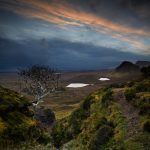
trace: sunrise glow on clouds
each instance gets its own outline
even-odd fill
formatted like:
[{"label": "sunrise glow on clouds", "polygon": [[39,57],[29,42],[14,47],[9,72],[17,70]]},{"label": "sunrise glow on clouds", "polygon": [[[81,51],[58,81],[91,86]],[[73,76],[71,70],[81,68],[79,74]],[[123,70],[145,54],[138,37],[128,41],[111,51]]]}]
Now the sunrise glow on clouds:
[{"label": "sunrise glow on clouds", "polygon": [[[114,3],[109,0],[104,1],[90,0],[85,1],[77,0],[36,0],[0,0],[0,10],[5,14],[8,19],[4,19],[2,15],[3,22],[0,25],[1,29],[2,37],[14,40],[29,40],[46,39],[45,41],[53,40],[57,39],[75,43],[91,44],[97,47],[104,47],[112,49],[116,49],[118,51],[129,52],[141,55],[150,55],[150,37],[149,22],[147,18],[149,17],[147,10],[148,9],[146,5],[141,3],[137,4],[140,7],[135,7],[130,1],[130,8],[127,0],[115,0]],[[21,21],[15,23],[15,13]],[[6,12],[13,13],[12,21]],[[146,11],[140,11],[144,9]],[[11,21],[12,25],[10,23]]]}]

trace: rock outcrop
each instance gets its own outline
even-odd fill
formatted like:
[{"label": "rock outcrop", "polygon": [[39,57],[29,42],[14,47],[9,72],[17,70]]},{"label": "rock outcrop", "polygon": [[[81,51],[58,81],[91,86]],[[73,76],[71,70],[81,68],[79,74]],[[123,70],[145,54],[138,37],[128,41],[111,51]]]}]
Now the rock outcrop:
[{"label": "rock outcrop", "polygon": [[35,119],[41,123],[41,125],[49,127],[51,127],[54,123],[56,119],[55,120],[55,115],[53,111],[50,109],[46,109],[43,107],[39,107],[41,108],[36,108],[35,117]]}]

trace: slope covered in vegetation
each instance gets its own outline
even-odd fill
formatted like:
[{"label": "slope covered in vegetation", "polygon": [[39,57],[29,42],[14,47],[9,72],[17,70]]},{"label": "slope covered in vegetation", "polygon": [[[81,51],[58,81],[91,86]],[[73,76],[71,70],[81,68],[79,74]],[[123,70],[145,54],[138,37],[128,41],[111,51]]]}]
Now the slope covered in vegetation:
[{"label": "slope covered in vegetation", "polygon": [[61,149],[70,150],[128,150],[149,150],[150,146],[150,84],[150,79],[139,79],[141,80],[131,82],[121,86],[117,85],[113,85],[107,88],[98,91],[92,94],[85,98],[78,109],[73,112],[70,116],[57,122],[52,132],[52,137],[54,146]]},{"label": "slope covered in vegetation", "polygon": [[0,149],[10,149],[14,148],[18,150],[32,150],[36,149],[45,150],[49,149],[52,150],[118,150],[150,150],[150,90],[149,67],[142,70],[143,77],[134,81],[129,82],[124,84],[114,84],[104,88],[102,88],[86,97],[81,103],[79,107],[68,116],[60,120],[57,120],[50,132],[47,132],[46,128],[41,125],[35,118],[34,114],[29,108],[30,104],[28,100],[24,97],[16,92],[10,90],[2,87],[0,87]]},{"label": "slope covered in vegetation", "polygon": [[33,112],[32,112],[27,108],[30,104],[28,100],[29,99],[27,99],[16,92],[13,91],[2,87],[0,87],[0,149],[11,149],[15,148],[22,149],[24,146],[24,149],[31,149],[32,145],[36,143],[36,145],[43,143],[46,144],[47,141],[48,143],[48,136],[46,136],[46,132],[40,127],[38,122],[37,121],[33,119]]}]

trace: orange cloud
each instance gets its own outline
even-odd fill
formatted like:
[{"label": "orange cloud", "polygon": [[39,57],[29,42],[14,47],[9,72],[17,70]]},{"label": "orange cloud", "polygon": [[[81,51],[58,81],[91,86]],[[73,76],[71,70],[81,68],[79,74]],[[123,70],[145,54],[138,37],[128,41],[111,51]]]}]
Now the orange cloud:
[{"label": "orange cloud", "polygon": [[[138,29],[127,27],[124,26],[113,22],[101,17],[97,16],[93,14],[82,11],[76,10],[69,4],[64,1],[62,3],[57,0],[56,2],[58,3],[51,3],[51,4],[44,2],[46,3],[44,3],[40,1],[34,0],[26,1],[24,0],[24,2],[29,4],[35,7],[36,8],[38,8],[41,12],[42,14],[43,12],[46,13],[55,15],[52,17],[56,17],[56,16],[61,18],[61,20],[68,19],[72,22],[78,22],[82,24],[93,26],[95,26],[100,27],[98,26],[104,27],[111,30],[116,32],[136,34],[144,36],[150,36],[150,32],[145,32],[144,30],[140,29]],[[46,20],[48,19],[44,17],[40,19]],[[68,22],[65,20],[67,25]],[[58,21],[58,23],[62,23],[60,22]]]},{"label": "orange cloud", "polygon": [[126,42],[130,44],[130,46],[135,47],[133,48],[137,50],[134,52],[140,53],[141,51],[142,50],[144,54],[150,54],[150,46],[149,45],[145,45],[138,37],[134,36],[124,36],[120,34],[116,34],[112,36],[113,38],[118,39],[122,41]]},{"label": "orange cloud", "polygon": [[[23,0],[20,2],[24,5],[22,6],[32,6],[27,8],[21,7],[19,9],[15,4],[14,9],[12,6],[13,11],[32,17],[44,20],[49,22],[54,23],[61,25],[75,25],[80,26],[81,24],[86,25],[88,25],[94,27],[103,27],[113,31],[113,32],[117,32],[125,34],[135,34],[143,36],[150,36],[150,32],[149,31],[145,31],[141,29],[137,29],[129,27],[124,26],[113,22],[104,18],[97,16],[93,14],[82,11],[77,10],[73,8],[73,6],[67,3],[66,2],[65,0],[59,1],[60,0],[55,0],[55,4],[54,2],[50,3],[46,2],[43,2],[39,0]],[[9,9],[11,7],[10,5]]]}]

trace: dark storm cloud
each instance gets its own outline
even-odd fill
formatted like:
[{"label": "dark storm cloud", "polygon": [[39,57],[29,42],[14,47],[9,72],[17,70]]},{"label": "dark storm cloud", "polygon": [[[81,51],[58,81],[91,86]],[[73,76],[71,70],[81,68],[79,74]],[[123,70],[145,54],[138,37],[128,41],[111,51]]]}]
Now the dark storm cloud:
[{"label": "dark storm cloud", "polygon": [[[6,39],[2,39],[1,37],[0,42],[0,68],[1,70],[10,69],[15,69],[21,67],[25,67],[27,65],[31,65],[37,63],[44,63],[48,60],[47,59],[46,53],[42,53],[42,51],[40,47],[35,47],[37,46],[32,47],[31,45],[27,45],[23,43],[17,43],[17,42]],[[41,56],[42,54],[42,58]]]},{"label": "dark storm cloud", "polygon": [[67,0],[74,5],[80,10],[85,10],[85,11],[93,13],[98,16],[102,16],[114,22],[116,21],[116,22],[124,24],[135,27],[142,27],[147,29],[147,30],[149,29],[150,21],[149,22],[150,14],[150,1],[148,0],[88,0],[84,1],[78,0]]},{"label": "dark storm cloud", "polygon": [[134,11],[139,15],[142,17],[149,19],[147,18],[150,17],[150,10],[149,12],[150,6],[150,1],[148,0],[121,0],[121,4],[128,7],[130,9]]},{"label": "dark storm cloud", "polygon": [[109,48],[101,47],[96,47],[92,45],[86,45],[88,44],[70,42],[56,39],[51,41],[45,39],[34,41],[36,40],[30,41],[22,41],[22,43],[19,43],[5,39],[0,39],[0,50],[1,48],[0,55],[1,57],[0,62],[0,66],[1,70],[7,70],[5,69],[11,70],[15,68],[25,67],[26,66],[36,64],[43,64],[50,65],[56,67],[60,69],[69,69],[74,70],[85,69],[102,69],[106,67],[108,68],[115,67],[120,61],[125,60],[129,60],[134,61],[138,59],[148,59],[148,57],[134,54],[126,52],[121,52],[117,50]]}]

